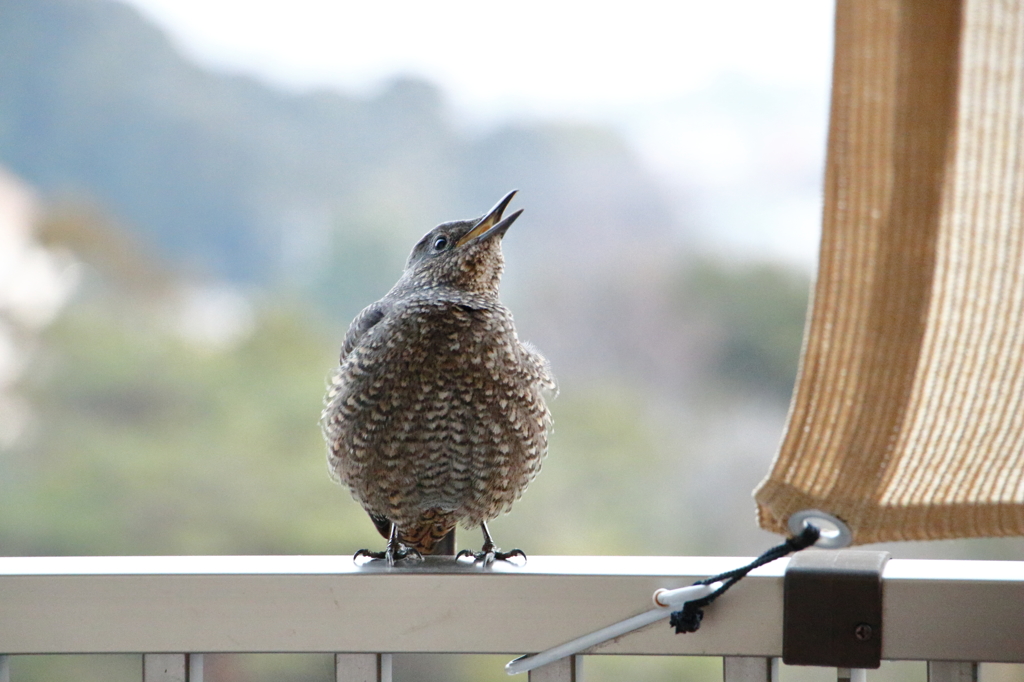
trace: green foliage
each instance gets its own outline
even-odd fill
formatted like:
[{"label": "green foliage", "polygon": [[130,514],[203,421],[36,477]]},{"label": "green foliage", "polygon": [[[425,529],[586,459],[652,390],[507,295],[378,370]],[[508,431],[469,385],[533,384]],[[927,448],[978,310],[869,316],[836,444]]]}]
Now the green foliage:
[{"label": "green foliage", "polygon": [[704,259],[687,270],[678,288],[677,298],[685,299],[706,319],[712,323],[717,351],[715,355],[715,376],[725,379],[742,388],[767,391],[785,399],[791,392],[796,374],[809,293],[809,279],[800,273],[773,264],[729,265]]},{"label": "green foliage", "polygon": [[686,551],[689,540],[687,522],[673,518],[671,537],[662,537],[653,530],[665,522],[676,481],[662,473],[691,455],[685,449],[669,445],[665,436],[666,427],[651,415],[643,395],[624,386],[609,383],[602,385],[567,387],[551,404],[555,425],[550,444],[550,455],[540,474],[510,515],[492,523],[496,539],[505,545],[529,547],[537,554],[665,554]]},{"label": "green foliage", "polygon": [[321,553],[373,540],[368,524],[352,522],[355,510],[343,502],[346,494],[328,481],[317,421],[326,372],[332,363],[335,343],[296,313],[274,308],[263,314],[252,337],[232,352],[216,352],[193,346],[138,319],[127,319],[94,305],[72,310],[46,335],[47,367],[31,387],[39,417],[36,437],[9,455],[0,498],[0,543],[7,554]]}]

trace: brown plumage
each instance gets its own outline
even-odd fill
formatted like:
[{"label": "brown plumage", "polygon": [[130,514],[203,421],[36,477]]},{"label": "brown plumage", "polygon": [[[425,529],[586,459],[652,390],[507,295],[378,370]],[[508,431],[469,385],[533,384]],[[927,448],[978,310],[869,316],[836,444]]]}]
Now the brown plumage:
[{"label": "brown plumage", "polygon": [[385,297],[364,309],[351,324],[342,347],[340,365],[332,377],[321,420],[332,476],[346,485],[389,542],[385,553],[357,552],[392,563],[408,555],[432,553],[457,524],[482,527],[485,541],[481,553],[468,553],[485,564],[520,552],[501,553],[492,542],[485,522],[508,510],[540,470],[552,421],[543,396],[556,387],[545,358],[518,339],[511,313],[499,302],[498,291],[503,265],[501,238],[522,211],[501,219],[513,191],[481,219],[443,223],[432,230],[415,245],[402,277]]}]

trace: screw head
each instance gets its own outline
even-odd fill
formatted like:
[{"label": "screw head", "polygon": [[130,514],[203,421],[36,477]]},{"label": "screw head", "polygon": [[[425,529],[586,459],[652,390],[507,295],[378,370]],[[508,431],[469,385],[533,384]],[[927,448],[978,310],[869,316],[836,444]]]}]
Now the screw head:
[{"label": "screw head", "polygon": [[870,625],[866,623],[861,623],[855,626],[854,633],[855,638],[859,641],[868,641],[874,636],[874,628]]}]

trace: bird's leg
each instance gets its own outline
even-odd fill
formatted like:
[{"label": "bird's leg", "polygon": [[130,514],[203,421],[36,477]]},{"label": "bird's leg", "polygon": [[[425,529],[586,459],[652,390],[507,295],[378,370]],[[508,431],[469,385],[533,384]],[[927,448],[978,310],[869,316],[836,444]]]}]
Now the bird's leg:
[{"label": "bird's leg", "polygon": [[520,548],[513,549],[508,552],[502,552],[494,543],[487,526],[486,522],[482,522],[481,527],[484,537],[484,544],[481,551],[487,556],[493,556],[493,560],[507,561],[513,557],[521,557],[525,562],[527,558],[525,553]]},{"label": "bird's leg", "polygon": [[386,560],[389,567],[393,567],[397,562],[407,558],[422,561],[423,557],[415,548],[409,547],[400,542],[398,528],[396,524],[392,523],[388,541],[386,548],[383,552],[374,552],[367,549],[361,549],[357,551],[353,557],[353,561],[358,562],[359,557],[366,557],[371,560],[378,560],[382,559]]},{"label": "bird's leg", "polygon": [[481,522],[481,528],[484,538],[484,543],[480,552],[473,552],[469,550],[461,550],[456,557],[457,559],[465,556],[473,558],[474,563],[481,562],[484,567],[491,565],[495,560],[508,561],[513,557],[521,557],[525,563],[526,555],[521,549],[514,549],[508,552],[502,552],[494,543],[488,528],[486,522]]}]

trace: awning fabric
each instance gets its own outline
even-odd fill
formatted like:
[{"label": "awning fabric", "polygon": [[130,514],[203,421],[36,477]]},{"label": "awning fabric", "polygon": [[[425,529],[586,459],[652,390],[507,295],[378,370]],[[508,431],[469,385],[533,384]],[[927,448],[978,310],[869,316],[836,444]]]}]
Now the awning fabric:
[{"label": "awning fabric", "polygon": [[791,513],[818,508],[846,521],[856,542],[1024,535],[1024,0],[840,0],[837,5],[834,74],[819,273],[812,298],[799,375],[784,438],[770,473],[755,492],[761,527],[782,534]]}]

